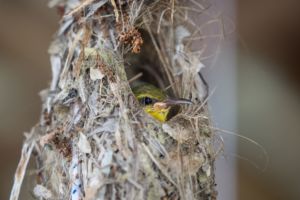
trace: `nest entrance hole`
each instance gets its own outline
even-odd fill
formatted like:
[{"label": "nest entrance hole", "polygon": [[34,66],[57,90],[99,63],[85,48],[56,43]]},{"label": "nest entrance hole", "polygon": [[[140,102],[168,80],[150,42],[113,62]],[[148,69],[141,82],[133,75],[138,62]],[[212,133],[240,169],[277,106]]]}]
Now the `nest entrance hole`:
[{"label": "nest entrance hole", "polygon": [[[128,80],[135,79],[129,84],[133,87],[138,84],[143,83],[148,83],[153,85],[159,88],[164,89],[170,85],[165,72],[154,45],[148,32],[142,29],[139,29],[144,42],[141,49],[140,53],[136,54],[132,53],[128,54],[125,58],[125,69],[127,74]],[[142,74],[137,79],[133,78],[140,74]]]}]

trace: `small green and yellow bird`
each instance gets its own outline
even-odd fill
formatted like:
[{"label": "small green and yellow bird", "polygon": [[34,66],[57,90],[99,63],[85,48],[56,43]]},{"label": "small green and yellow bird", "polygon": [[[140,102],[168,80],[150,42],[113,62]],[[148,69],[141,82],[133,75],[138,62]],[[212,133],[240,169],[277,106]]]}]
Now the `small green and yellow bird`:
[{"label": "small green and yellow bird", "polygon": [[180,108],[180,104],[192,104],[191,100],[183,99],[170,98],[165,92],[158,88],[152,85],[148,84],[142,84],[138,86],[137,86],[132,89],[134,94],[143,108],[145,112],[149,114],[153,117],[161,122],[165,122],[176,115],[179,112]]}]

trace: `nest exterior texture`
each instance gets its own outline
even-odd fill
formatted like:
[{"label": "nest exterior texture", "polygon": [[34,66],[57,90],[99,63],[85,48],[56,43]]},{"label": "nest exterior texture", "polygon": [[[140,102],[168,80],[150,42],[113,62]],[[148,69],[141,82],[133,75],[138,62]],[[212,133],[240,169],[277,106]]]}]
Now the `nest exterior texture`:
[{"label": "nest exterior texture", "polygon": [[[191,51],[185,39],[193,35],[188,27],[195,25],[188,18],[188,8],[181,4],[185,1],[167,0],[148,1],[144,0],[57,0],[49,2],[51,6],[56,6],[62,14],[60,27],[49,50],[51,58],[53,77],[50,88],[41,92],[43,102],[43,111],[40,121],[26,137],[23,147],[21,159],[17,169],[11,199],[18,199],[23,179],[28,172],[27,167],[30,157],[34,157],[35,163],[33,194],[37,199],[83,199],[88,200],[101,199],[147,199],[151,200],[164,199],[216,199],[214,172],[214,162],[215,154],[212,143],[212,135],[205,103],[202,99],[205,95],[199,74],[202,67],[198,54]],[[125,71],[126,55],[134,57],[145,47],[141,29],[149,34],[163,72],[174,94],[180,97],[192,99],[194,105],[184,107],[183,111],[166,123],[160,123],[145,114],[132,93]]]}]

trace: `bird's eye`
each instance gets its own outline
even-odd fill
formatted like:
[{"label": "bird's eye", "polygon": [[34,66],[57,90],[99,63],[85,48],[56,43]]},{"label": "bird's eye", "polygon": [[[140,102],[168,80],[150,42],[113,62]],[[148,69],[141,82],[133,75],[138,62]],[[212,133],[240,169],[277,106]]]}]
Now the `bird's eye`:
[{"label": "bird's eye", "polygon": [[152,104],[152,102],[153,102],[151,98],[147,97],[146,97],[144,98],[143,99],[143,104],[146,105]]}]

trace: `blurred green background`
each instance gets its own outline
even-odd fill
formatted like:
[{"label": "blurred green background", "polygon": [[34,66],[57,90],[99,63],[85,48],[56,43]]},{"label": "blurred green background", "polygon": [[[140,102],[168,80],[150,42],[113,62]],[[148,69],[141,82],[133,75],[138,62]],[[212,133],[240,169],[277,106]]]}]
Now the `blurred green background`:
[{"label": "blurred green background", "polygon": [[[237,182],[237,199],[246,200],[261,200],[300,199],[300,100],[300,49],[300,2],[293,0],[280,0],[276,1],[266,0],[236,0],[236,21],[238,41],[236,52],[237,60],[237,88],[238,102],[237,106],[238,118],[238,133],[246,136],[261,144],[268,152],[270,159],[270,163],[266,172],[262,173],[247,162],[242,159],[238,159]],[[55,9],[47,8],[47,1],[39,0],[21,0],[7,1],[0,0],[0,158],[0,199],[7,199],[12,185],[13,176],[19,158],[23,136],[23,132],[28,131],[38,121],[41,107],[41,102],[38,95],[39,91],[47,87],[51,77],[51,72],[47,50],[53,36],[58,27],[59,18]],[[247,158],[261,166],[264,162],[255,158],[263,154],[253,144],[245,143],[238,139],[238,155]]]}]

